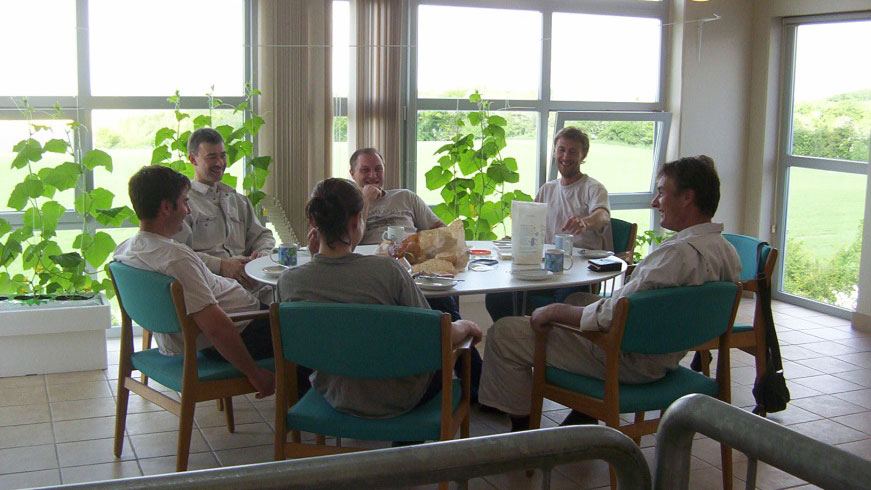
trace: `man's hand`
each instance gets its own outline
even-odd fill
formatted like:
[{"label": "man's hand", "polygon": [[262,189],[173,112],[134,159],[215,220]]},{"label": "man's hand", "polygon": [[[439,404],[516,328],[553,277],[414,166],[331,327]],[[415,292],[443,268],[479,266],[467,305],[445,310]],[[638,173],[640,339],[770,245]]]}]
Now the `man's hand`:
[{"label": "man's hand", "polygon": [[362,192],[363,193],[364,205],[369,206],[382,196],[384,192],[380,187],[370,184],[368,184],[363,187]]},{"label": "man's hand", "polygon": [[452,323],[452,330],[451,334],[452,345],[457,345],[470,336],[472,337],[472,345],[478,344],[482,337],[482,332],[476,323],[468,320],[458,320]]},{"label": "man's hand", "polygon": [[312,228],[308,233],[307,238],[307,245],[309,252],[313,255],[319,251],[320,240],[319,239],[319,235],[316,229]]},{"label": "man's hand", "polygon": [[219,275],[237,280],[241,284],[246,288],[252,288],[256,283],[244,272],[244,265],[253,259],[250,257],[235,257],[237,258],[221,259]]},{"label": "man's hand", "polygon": [[562,227],[561,231],[570,233],[574,235],[580,234],[587,230],[588,226],[587,222],[583,219],[572,216],[565,223]]},{"label": "man's hand", "polygon": [[273,394],[275,390],[275,378],[272,372],[264,368],[258,366],[252,374],[252,375],[248,377],[249,380],[258,392],[255,396],[258,400],[269,396]]}]

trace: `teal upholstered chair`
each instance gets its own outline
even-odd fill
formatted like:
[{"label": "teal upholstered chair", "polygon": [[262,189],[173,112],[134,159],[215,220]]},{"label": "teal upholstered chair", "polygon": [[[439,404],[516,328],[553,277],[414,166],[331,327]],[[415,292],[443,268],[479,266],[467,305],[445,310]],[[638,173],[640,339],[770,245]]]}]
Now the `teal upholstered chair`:
[{"label": "teal upholstered chair", "polygon": [[[769,285],[778,255],[778,250],[766,244],[762,245],[761,254],[758,250],[762,240],[744,235],[723,233],[723,237],[733,245],[738,253],[742,267],[740,275],[743,290],[754,292],[756,300],[753,325],[738,323],[734,324],[730,347],[739,348],[755,356],[757,381],[765,372],[766,366],[766,340],[762,309],[764,305],[760,302],[759,287],[769,287],[758,279],[759,273],[763,273],[765,279]],[[702,373],[708,374],[710,354],[708,350],[702,350]]]},{"label": "teal upholstered chair", "polygon": [[629,264],[633,263],[634,250],[636,245],[637,229],[637,223],[630,223],[626,221],[612,217],[610,220],[612,233],[613,245],[613,250],[617,256]]},{"label": "teal upholstered chair", "polygon": [[[211,360],[196,351],[196,340],[201,331],[186,312],[182,286],[170,276],[131,267],[118,262],[111,262],[106,267],[108,275],[112,279],[121,310],[122,318],[114,448],[114,455],[121,457],[129,396],[131,391],[179,417],[176,471],[185,471],[187,467],[195,406],[197,402],[209,400],[223,400],[229,432],[234,432],[232,396],[250,393],[257,391],[240,371],[227,362]],[[134,321],[146,331],[158,333],[171,333],[182,332],[184,337],[184,355],[164,356],[155,348],[134,352],[132,325]],[[153,381],[180,393],[180,402],[130,376],[133,370],[138,370]],[[265,311],[228,315],[234,320],[242,320],[267,315]],[[273,369],[274,361],[270,358],[255,362],[263,367]]]},{"label": "teal upholstered chair", "polygon": [[[462,438],[469,436],[469,391],[470,341],[453,350],[450,337],[451,327],[450,315],[430,310],[399,306],[296,302],[271,305],[270,316],[276,360],[275,460],[360,450],[361,449],[324,445],[324,435],[365,440],[398,441],[450,440],[460,428]],[[301,399],[297,399],[296,374],[297,364],[322,372],[358,378],[388,378],[413,375],[441,370],[442,393],[411,411],[395,417],[375,419],[358,417],[337,411],[314,389],[309,389]],[[452,366],[460,354],[463,359],[463,381],[452,380]],[[316,444],[300,443],[300,431],[318,434]],[[292,433],[291,442],[287,442],[287,431]]]},{"label": "teal upholstered chair", "polygon": [[[701,393],[730,402],[729,339],[740,297],[741,285],[727,282],[713,282],[694,287],[680,287],[641,291],[619,298],[609,332],[582,332],[576,327],[559,324],[552,325],[583,336],[604,351],[606,360],[605,381],[545,365],[548,331],[536,333],[534,368],[534,384],[531,402],[531,428],[539,428],[543,398],[550,399],[601,420],[639,442],[642,435],[655,433],[660,418],[645,420],[645,411],[664,411],[673,401],[687,394]],[[681,366],[655,382],[640,384],[623,384],[618,381],[619,357],[621,353],[658,354],[685,351],[713,340],[718,339],[718,346],[725,355],[718,356],[717,378],[713,379]],[[731,452],[725,445],[722,450],[724,485],[731,489]],[[634,423],[620,426],[620,413],[634,413]]]}]

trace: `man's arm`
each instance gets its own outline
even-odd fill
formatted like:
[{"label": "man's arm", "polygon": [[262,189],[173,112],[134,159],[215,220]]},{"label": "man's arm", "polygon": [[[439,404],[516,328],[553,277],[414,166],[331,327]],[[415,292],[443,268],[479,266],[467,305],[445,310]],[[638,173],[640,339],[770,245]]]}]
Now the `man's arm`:
[{"label": "man's arm", "polygon": [[604,208],[597,208],[593,213],[585,217],[578,217],[574,216],[569,218],[563,226],[562,231],[568,232],[574,234],[579,234],[585,231],[601,231],[610,221],[610,212]]},{"label": "man's arm", "polygon": [[543,330],[548,323],[553,322],[557,322],[572,325],[578,325],[580,324],[583,307],[570,305],[563,303],[554,303],[544,307],[538,308],[533,311],[530,321],[532,328],[538,330]]},{"label": "man's arm", "polygon": [[257,398],[262,398],[274,394],[275,384],[273,372],[257,366],[244,344],[238,331],[233,323],[222,309],[217,304],[212,304],[191,315],[197,325],[212,344],[225,359],[244,374],[258,391]]},{"label": "man's arm", "polygon": [[475,323],[468,320],[459,320],[451,323],[451,340],[453,347],[459,344],[468,337],[472,335],[472,345],[478,344],[482,337],[482,333],[479,327]]}]

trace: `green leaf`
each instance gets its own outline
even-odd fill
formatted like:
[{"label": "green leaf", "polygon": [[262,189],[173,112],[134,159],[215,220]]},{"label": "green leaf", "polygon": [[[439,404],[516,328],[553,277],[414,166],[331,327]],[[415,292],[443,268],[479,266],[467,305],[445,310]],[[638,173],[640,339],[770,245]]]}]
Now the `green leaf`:
[{"label": "green leaf", "polygon": [[134,215],[133,210],[126,206],[122,206],[118,207],[114,207],[106,210],[100,210],[97,212],[95,217],[98,222],[106,226],[118,227],[122,225],[126,219]]},{"label": "green leaf", "polygon": [[93,208],[97,210],[105,210],[111,208],[113,199],[115,194],[103,188],[95,188],[90,194],[93,201]]},{"label": "green leaf", "polygon": [[269,174],[268,170],[266,170],[259,168],[254,168],[253,173],[255,177],[255,187],[262,188],[265,184],[266,179]]},{"label": "green leaf", "polygon": [[248,104],[248,101],[244,101],[237,105],[234,109],[234,114],[243,111],[247,108]]},{"label": "green leaf", "polygon": [[440,203],[433,208],[433,211],[440,220],[445,223],[450,223],[457,219],[458,217],[448,205],[444,203]]},{"label": "green leaf", "polygon": [[21,242],[16,240],[10,236],[5,245],[0,250],[0,266],[7,266],[20,255],[22,251]]},{"label": "green leaf", "polygon": [[181,153],[187,155],[187,146],[191,133],[190,129],[182,132],[175,141],[171,145],[172,149],[177,149]]},{"label": "green leaf", "polygon": [[494,163],[487,169],[486,174],[488,177],[494,181],[494,183],[499,184],[503,183],[509,178],[511,173],[505,165],[498,163]]},{"label": "green leaf", "polygon": [[228,173],[224,173],[223,178],[222,176],[221,182],[235,189],[238,181],[237,177],[232,175]]},{"label": "green leaf", "polygon": [[50,139],[44,146],[44,150],[48,152],[59,153],[66,153],[68,148],[68,144],[65,140],[59,139]]},{"label": "green leaf", "polygon": [[155,135],[154,142],[155,147],[160,146],[164,141],[173,139],[176,133],[172,128],[163,127],[158,129]]},{"label": "green leaf", "polygon": [[73,249],[81,249],[88,246],[93,240],[93,238],[90,234],[86,233],[79,233],[75,238],[72,245]]},{"label": "green leaf", "polygon": [[242,126],[247,129],[252,136],[256,135],[259,131],[260,127],[265,123],[264,119],[259,116],[255,115],[246,121]]},{"label": "green leaf", "polygon": [[42,229],[46,232],[54,234],[58,223],[60,219],[66,211],[65,207],[55,201],[46,201],[42,207]]},{"label": "green leaf", "polygon": [[463,175],[469,175],[477,171],[478,167],[475,161],[475,157],[474,152],[464,152],[460,157],[458,164],[459,168]]},{"label": "green leaf", "polygon": [[153,149],[152,155],[151,164],[158,164],[163,163],[172,158],[172,155],[166,145],[161,145]]},{"label": "green leaf", "polygon": [[100,231],[94,235],[94,239],[90,246],[84,252],[84,257],[90,265],[96,269],[100,269],[103,264],[116,247],[116,243],[108,233]]},{"label": "green leaf", "polygon": [[232,126],[226,125],[220,125],[213,129],[220,133],[225,142],[229,141],[233,130]]},{"label": "green leaf", "polygon": [[59,190],[64,190],[74,188],[78,181],[81,174],[81,168],[76,163],[70,162],[66,162],[54,167],[46,167],[39,170],[38,175],[44,184],[50,185]]},{"label": "green leaf", "polygon": [[448,169],[453,166],[454,162],[454,161],[449,155],[445,155],[440,158],[439,157],[438,164],[444,169]]},{"label": "green leaf", "polygon": [[196,116],[193,120],[194,128],[197,129],[205,127],[210,127],[212,124],[212,119],[210,116],[203,114]]},{"label": "green leaf", "polygon": [[481,102],[482,99],[480,94],[476,91],[476,92],[470,95],[469,100],[470,102],[475,103]]},{"label": "green leaf", "polygon": [[433,153],[434,155],[440,153],[442,153],[446,151],[450,151],[453,147],[453,144],[449,143],[444,145],[439,148]]},{"label": "green leaf", "polygon": [[491,227],[504,219],[504,215],[502,215],[502,207],[495,203],[491,202],[484,202],[478,215],[486,221]]},{"label": "green leaf", "polygon": [[507,125],[507,121],[502,117],[498,115],[490,115],[487,120],[490,125],[502,126],[506,126]]},{"label": "green leaf", "polygon": [[182,112],[178,110],[174,110],[176,119],[179,122],[186,118],[190,118],[189,114]]},{"label": "green leaf", "polygon": [[82,162],[85,167],[89,169],[93,169],[98,166],[105,167],[108,171],[112,172],[112,157],[107,153],[99,149],[95,149],[87,152],[83,157]]},{"label": "green leaf", "polygon": [[439,166],[435,166],[425,173],[426,185],[429,190],[433,190],[442,187],[450,181],[452,176],[450,172],[444,169]]},{"label": "green leaf", "polygon": [[64,254],[50,255],[49,258],[61,267],[66,270],[76,269],[82,264],[83,260],[81,256],[76,252],[62,253]]},{"label": "green leaf", "polygon": [[476,126],[481,122],[482,118],[482,114],[479,112],[470,112],[467,117],[470,122],[472,126]]},{"label": "green leaf", "polygon": [[252,159],[249,162],[252,167],[267,170],[271,164],[273,160],[271,156],[260,156]]},{"label": "green leaf", "polygon": [[444,202],[448,203],[452,202],[456,198],[457,194],[454,187],[445,185],[440,193],[440,194]]},{"label": "green leaf", "polygon": [[507,157],[502,160],[502,162],[509,170],[513,171],[517,171],[518,169],[518,164],[515,158],[511,157]]},{"label": "green leaf", "polygon": [[20,211],[26,206],[28,199],[40,197],[43,191],[43,183],[34,176],[34,178],[29,178],[17,184],[10,195],[7,205],[11,208]]},{"label": "green leaf", "polygon": [[18,153],[15,157],[11,163],[10,168],[20,169],[26,166],[28,162],[26,155],[22,153]]},{"label": "green leaf", "polygon": [[266,196],[265,192],[259,190],[255,190],[248,195],[249,199],[254,206],[255,206],[262,201],[262,199]]},{"label": "green leaf", "polygon": [[[17,292],[16,284],[12,280],[7,272],[0,272],[0,294],[11,294]],[[2,251],[0,251],[0,255],[2,255]]]},{"label": "green leaf", "polygon": [[12,229],[11,225],[5,219],[1,218],[0,219],[0,237],[1,237],[7,233]]},{"label": "green leaf", "polygon": [[228,166],[231,165],[240,159],[242,156],[241,152],[235,144],[231,144],[227,146],[226,145],[226,149]]},{"label": "green leaf", "polygon": [[253,142],[243,140],[236,143],[236,145],[244,156],[251,156],[253,153]]},{"label": "green leaf", "polygon": [[28,138],[27,140],[22,140],[13,147],[13,151],[18,152],[20,156],[26,160],[23,164],[16,166],[15,162],[12,163],[15,168],[22,168],[27,161],[35,162],[40,160],[44,151],[42,147],[38,141],[32,138]]}]

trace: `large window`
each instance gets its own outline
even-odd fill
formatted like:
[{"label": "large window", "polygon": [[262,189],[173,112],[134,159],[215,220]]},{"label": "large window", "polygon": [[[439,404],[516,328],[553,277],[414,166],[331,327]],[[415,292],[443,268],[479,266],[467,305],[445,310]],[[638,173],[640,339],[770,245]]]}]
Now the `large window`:
[{"label": "large window", "polygon": [[779,277],[779,296],[808,307],[844,316],[857,307],[859,262],[862,248],[862,223],[865,200],[868,194],[866,180],[871,136],[871,64],[856,59],[857,47],[871,45],[871,15],[849,16],[790,19],[784,27],[787,53],[782,122],[780,183],[781,187],[781,213],[779,219],[779,241],[783,254],[782,273]]},{"label": "large window", "polygon": [[348,136],[348,104],[350,77],[350,61],[353,50],[350,38],[350,2],[346,0],[335,0],[332,4],[332,66],[333,118],[333,140],[331,170],[331,176],[335,177],[348,178],[349,141]]},{"label": "large window", "polygon": [[581,127],[591,135],[591,151],[582,171],[603,182],[608,189],[614,214],[638,222],[640,232],[659,225],[651,222],[649,208],[654,168],[661,160],[668,134],[662,78],[666,61],[667,3],[623,0],[595,2],[541,2],[529,0],[503,2],[511,8],[495,8],[498,2],[420,0],[411,4],[409,22],[408,110],[406,120],[406,169],[404,185],[415,190],[429,205],[439,203],[439,192],[426,189],[424,175],[439,159],[433,153],[456,133],[455,114],[474,109],[467,97],[476,90],[491,103],[491,112],[506,119],[506,145],[501,156],[516,158],[521,181],[510,186],[534,196],[542,183],[557,176],[550,165],[553,130],[568,124]]}]

